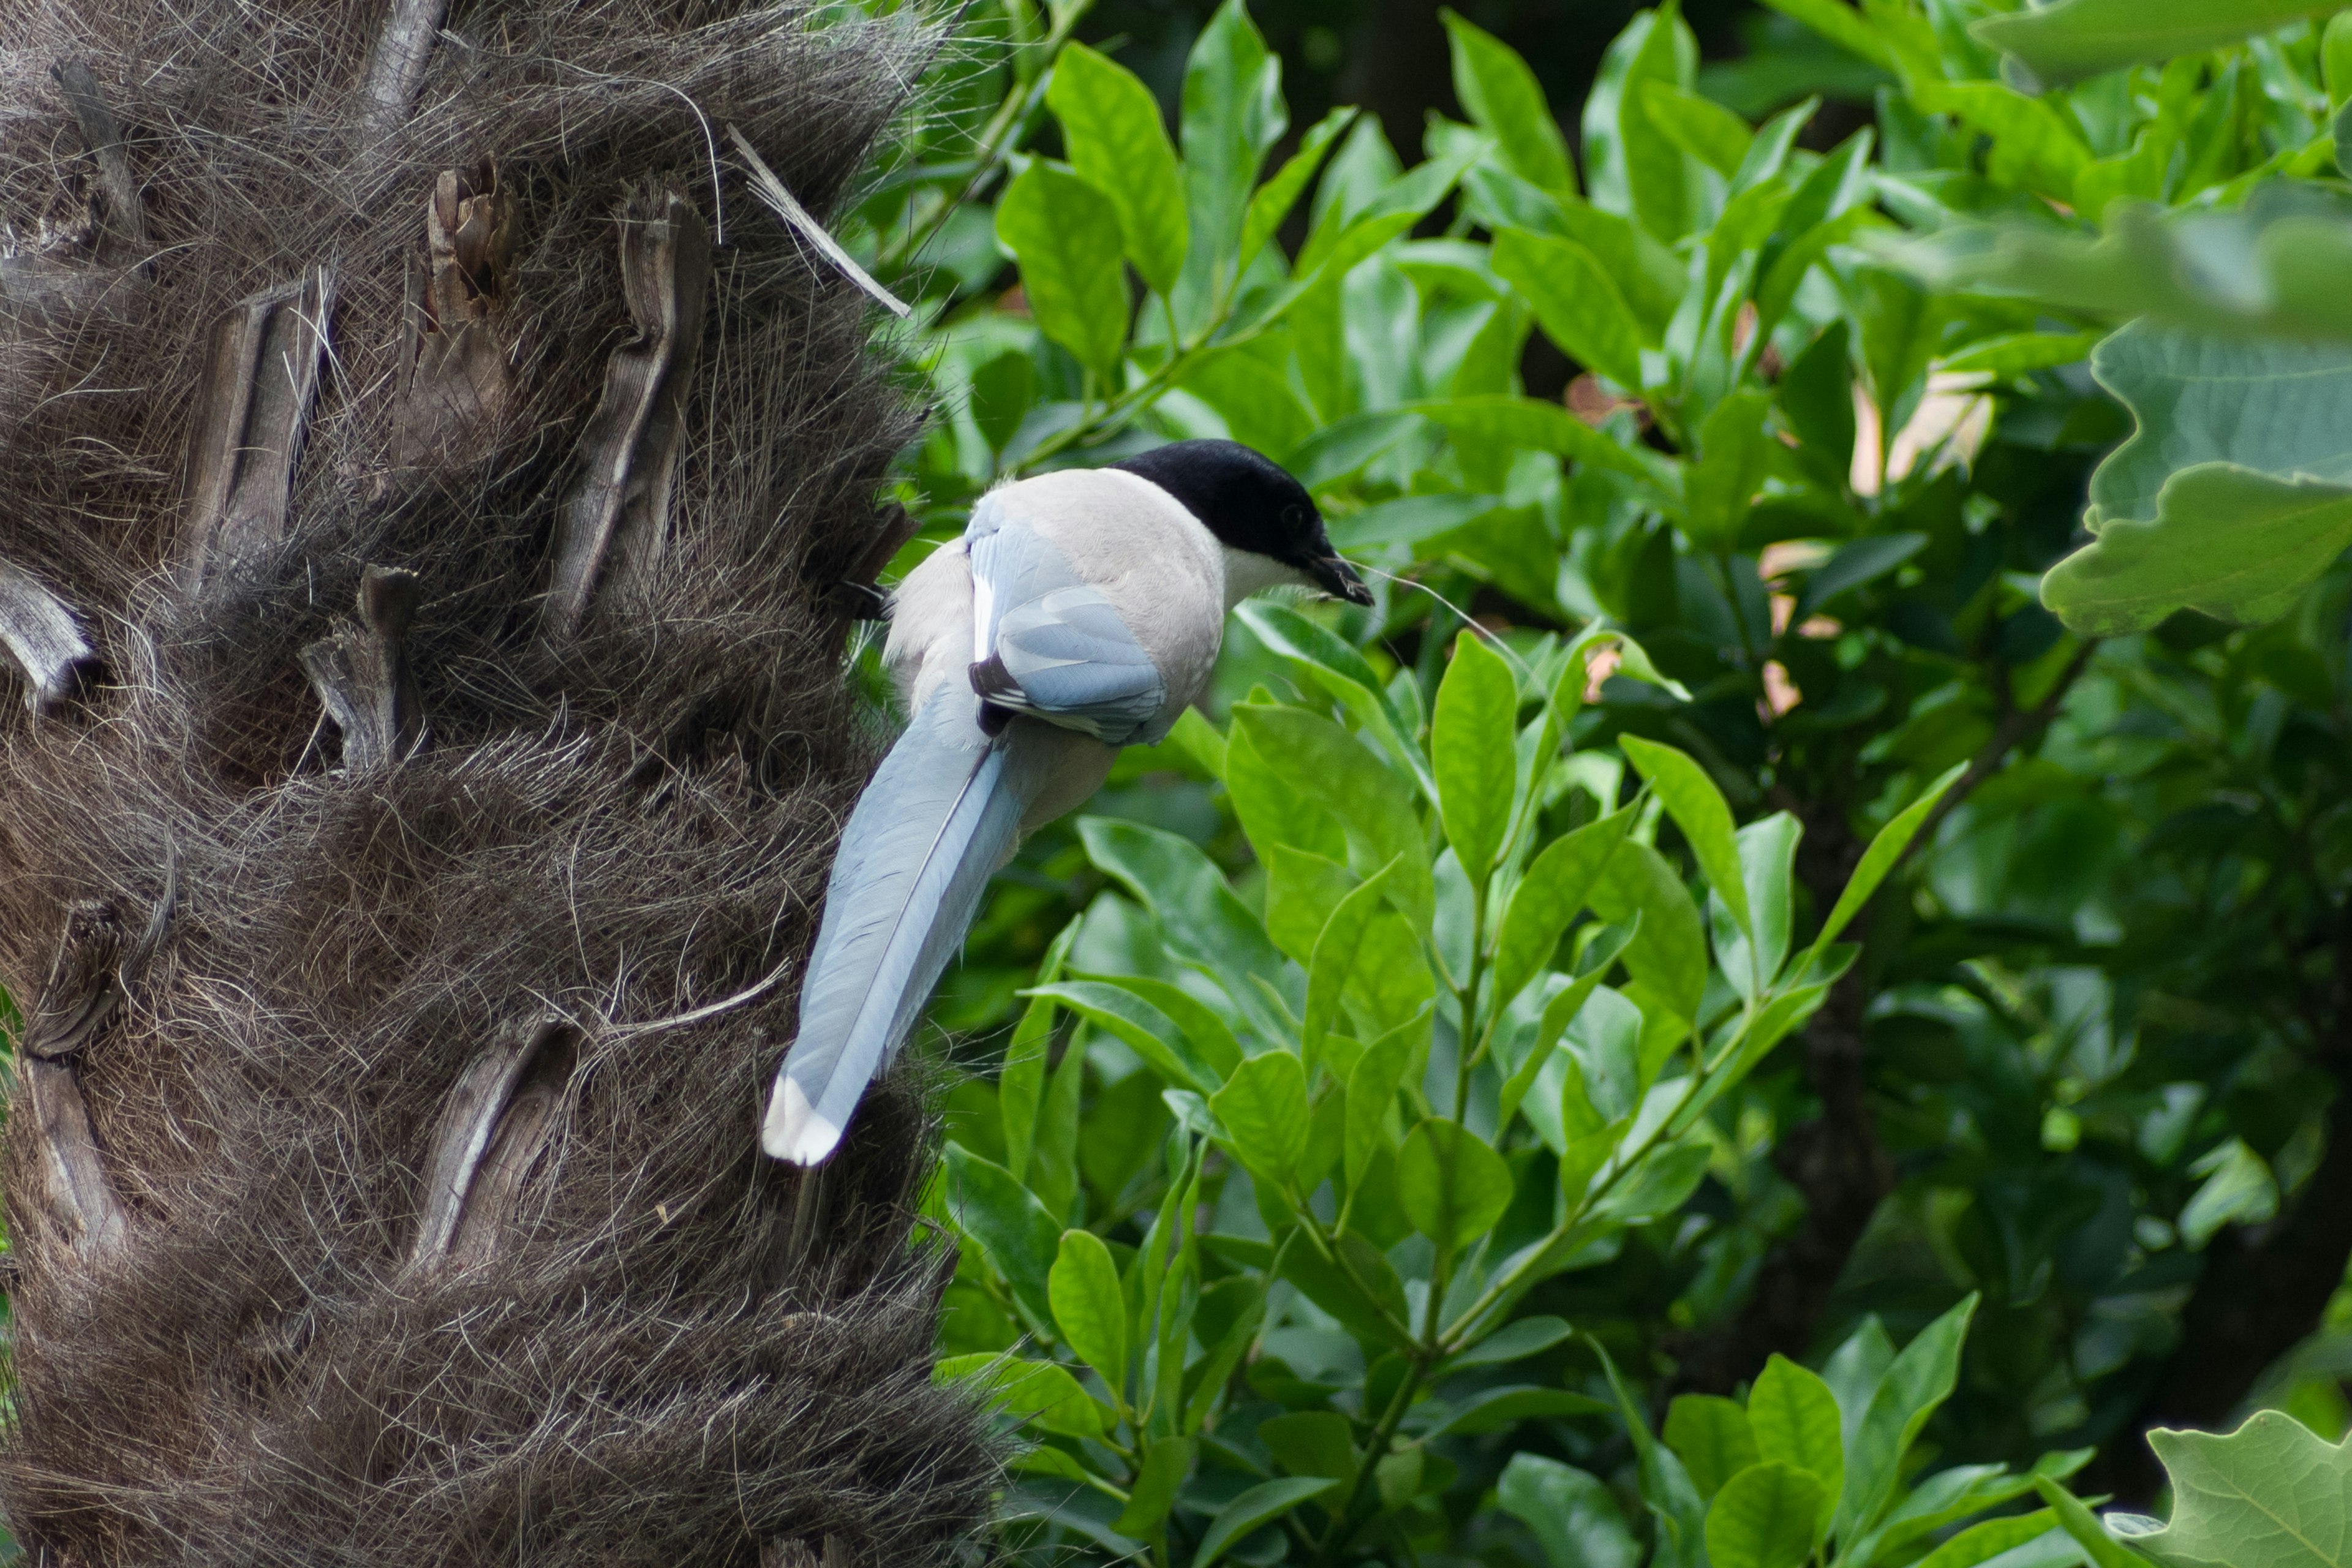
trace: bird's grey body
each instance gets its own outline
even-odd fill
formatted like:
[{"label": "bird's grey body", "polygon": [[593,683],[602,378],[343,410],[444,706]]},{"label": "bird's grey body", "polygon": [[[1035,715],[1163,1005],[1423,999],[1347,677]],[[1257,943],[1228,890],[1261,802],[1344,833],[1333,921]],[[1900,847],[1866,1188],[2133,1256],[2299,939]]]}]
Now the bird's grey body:
[{"label": "bird's grey body", "polygon": [[[914,716],[846,824],[802,994],[800,1026],[769,1104],[761,1142],[771,1155],[808,1165],[832,1152],[866,1085],[897,1049],[962,939],[987,883],[1025,834],[1082,804],[1103,783],[1122,744],[1158,742],[1208,685],[1230,605],[1274,583],[1315,581],[1300,568],[1226,543],[1166,488],[1130,472],[1098,469],[1060,471],[992,490],[975,509],[966,532],[910,572],[894,595],[884,665]],[[1312,539],[1328,555],[1318,517]]]}]

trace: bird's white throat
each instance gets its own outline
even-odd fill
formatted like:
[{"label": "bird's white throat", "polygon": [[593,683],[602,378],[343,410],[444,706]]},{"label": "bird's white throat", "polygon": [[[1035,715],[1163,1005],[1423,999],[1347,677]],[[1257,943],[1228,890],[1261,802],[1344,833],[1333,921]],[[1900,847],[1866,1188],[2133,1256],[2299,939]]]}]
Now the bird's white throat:
[{"label": "bird's white throat", "polygon": [[1229,611],[1242,601],[1274,586],[1312,586],[1312,582],[1303,572],[1265,555],[1220,543],[1225,579],[1225,606]]}]

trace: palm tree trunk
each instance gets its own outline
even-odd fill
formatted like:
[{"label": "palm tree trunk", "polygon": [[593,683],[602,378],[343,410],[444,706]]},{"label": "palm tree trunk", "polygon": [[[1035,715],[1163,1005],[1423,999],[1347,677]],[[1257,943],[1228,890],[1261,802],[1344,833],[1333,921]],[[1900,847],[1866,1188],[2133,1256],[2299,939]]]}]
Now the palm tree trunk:
[{"label": "palm tree trunk", "polygon": [[925,1126],[914,1085],[887,1086],[818,1189],[756,1154],[758,1097],[782,1046],[835,835],[870,757],[838,675],[845,623],[829,591],[893,546],[871,498],[913,420],[868,353],[861,298],[757,209],[727,153],[732,125],[814,210],[835,200],[937,40],[922,26],[726,0],[12,0],[0,72],[0,630],[23,699],[0,723],[0,977],[24,1010],[5,1153],[16,1405],[0,1452],[0,1507],[37,1564],[921,1564],[954,1558],[983,1510],[996,1459],[973,1410],[927,1375],[947,1256],[910,1238]]}]

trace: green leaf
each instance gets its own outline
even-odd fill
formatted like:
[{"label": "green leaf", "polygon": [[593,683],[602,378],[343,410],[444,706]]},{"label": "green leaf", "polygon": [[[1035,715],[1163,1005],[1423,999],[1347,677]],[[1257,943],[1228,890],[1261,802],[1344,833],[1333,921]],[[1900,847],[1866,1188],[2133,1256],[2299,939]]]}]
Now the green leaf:
[{"label": "green leaf", "polygon": [[945,1151],[948,1204],[960,1229],[981,1246],[984,1254],[1011,1287],[1017,1300],[1041,1327],[1054,1321],[1047,1292],[1047,1277],[1058,1253],[1062,1228],[1036,1196],[1003,1168],[950,1141]]},{"label": "green leaf", "polygon": [[1591,900],[1636,815],[1635,807],[1628,806],[1553,840],[1529,865],[1506,907],[1495,962],[1495,996],[1507,1004],[1549,962],[1570,921]]},{"label": "green leaf", "polygon": [[1955,374],[1983,374],[2004,377],[2074,363],[2087,357],[2105,334],[2094,330],[2075,332],[2013,332],[1983,339],[1937,361],[1940,370]]},{"label": "green leaf", "polygon": [[2165,1563],[2204,1562],[2237,1568],[2343,1568],[2352,1558],[2352,1447],[2327,1443],[2294,1417],[2279,1411],[2261,1411],[2228,1435],[2157,1429],[2147,1434],[2149,1444],[2168,1472],[2175,1497],[2171,1519],[2161,1531],[2128,1537],[2131,1544]]},{"label": "green leaf", "polygon": [[1403,406],[1440,426],[1458,440],[1474,440],[1551,453],[1575,462],[1622,473],[1641,482],[1664,500],[1680,506],[1679,485],[1671,470],[1654,455],[1622,446],[1608,433],[1587,425],[1559,405],[1522,397],[1481,396],[1415,402]]},{"label": "green leaf", "polygon": [[1192,1568],[1212,1568],[1238,1540],[1307,1501],[1334,1489],[1340,1483],[1329,1479],[1293,1478],[1267,1481],[1249,1488],[1227,1504],[1213,1519],[1192,1562]]},{"label": "green leaf", "polygon": [[1347,1266],[1328,1258],[1305,1237],[1296,1237],[1281,1256],[1280,1274],[1318,1307],[1331,1315],[1361,1342],[1409,1350],[1413,1341],[1404,1326],[1408,1308],[1401,1279],[1384,1255],[1362,1237],[1350,1233],[1338,1237],[1337,1247]]},{"label": "green leaf", "polygon": [[2038,1474],[2031,1479],[2035,1489],[2048,1504],[2060,1525],[2082,1549],[2093,1568],[2147,1568],[2147,1560],[2116,1541],[2081,1501],[2053,1479]]},{"label": "green leaf", "polygon": [[2048,1536],[2063,1536],[2057,1519],[2050,1510],[1987,1521],[1960,1531],[1919,1560],[1918,1568],[1973,1568]]},{"label": "green leaf", "polygon": [[2200,1248],[2227,1224],[2258,1224],[2275,1215],[2279,1196],[2277,1184],[2266,1162],[2241,1139],[2231,1138],[2198,1159],[2189,1170],[2207,1179],[2182,1209],[2178,1223],[2183,1242],[2191,1249]]},{"label": "green leaf", "polygon": [[1924,1329],[1892,1362],[1872,1397],[1859,1428],[1847,1446],[1847,1470],[1835,1528],[1842,1541],[1852,1531],[1874,1524],[1894,1493],[1904,1456],[1927,1421],[1956,1387],[1960,1352],[1979,1298],[1972,1294]]},{"label": "green leaf", "polygon": [[1550,1568],[1638,1568],[1641,1551],[1612,1493],[1598,1478],[1559,1461],[1523,1451],[1513,1456],[1497,1483],[1496,1497],[1503,1510],[1526,1523],[1537,1537]]},{"label": "green leaf", "polygon": [[[1807,1369],[1774,1352],[1750,1389],[1747,1412],[1759,1460],[1785,1464],[1811,1473],[1822,1483],[1827,1501],[1832,1504],[1843,1487],[1844,1462],[1840,1405],[1825,1382]],[[1825,1507],[1822,1527],[1828,1523]]]},{"label": "green leaf", "polygon": [[1457,98],[1473,123],[1493,135],[1505,161],[1517,175],[1547,192],[1573,195],[1576,181],[1565,141],[1533,72],[1517,52],[1448,7],[1440,12],[1451,40],[1453,80]]},{"label": "green leaf", "polygon": [[1701,1140],[1669,1144],[1652,1151],[1593,1207],[1594,1218],[1607,1223],[1629,1226],[1643,1224],[1681,1209],[1706,1173],[1712,1154],[1711,1145]]},{"label": "green leaf", "polygon": [[1306,191],[1330,148],[1360,111],[1347,106],[1332,110],[1306,133],[1297,152],[1250,197],[1239,243],[1238,266],[1245,273],[1251,262],[1275,235]]},{"label": "green leaf", "polygon": [[1399,1194],[1408,1219],[1444,1251],[1450,1251],[1490,1229],[1508,1206],[1514,1191],[1509,1168],[1491,1146],[1464,1127],[1444,1119],[1428,1117],[1409,1133],[1398,1156]]},{"label": "green leaf", "polygon": [[1178,1027],[1159,1009],[1127,987],[1097,981],[1073,981],[1033,989],[1024,994],[1059,1004],[1112,1034],[1135,1051],[1150,1069],[1171,1087],[1213,1094],[1221,1080],[1195,1058]]},{"label": "green leaf", "polygon": [[1745,1410],[1735,1401],[1713,1395],[1684,1394],[1672,1400],[1663,1432],[1664,1441],[1677,1454],[1702,1498],[1711,1499],[1732,1476],[1759,1462],[1759,1447]]},{"label": "green leaf", "polygon": [[1876,834],[1843,889],[1801,967],[1809,972],[1853,918],[1858,915],[1909,847],[1920,826],[1966,770],[1967,764],[1958,763],[1936,780],[1920,797]]},{"label": "green leaf", "polygon": [[1684,836],[1716,896],[1723,900],[1741,932],[1753,934],[1753,920],[1729,808],[1719,790],[1699,763],[1679,750],[1628,734],[1620,739],[1628,762],[1654,790]]},{"label": "green leaf", "polygon": [[2298,20],[2336,10],[2340,0],[2237,0],[2218,6],[2210,0],[2060,0],[2055,4],[1979,19],[1969,30],[1979,40],[2007,54],[2037,85],[2059,86],[2126,65],[2202,52]]},{"label": "green leaf", "polygon": [[1322,1060],[1323,1040],[1337,1016],[1342,994],[1365,950],[1365,937],[1386,903],[1391,878],[1397,863],[1393,862],[1347,893],[1332,910],[1312,948],[1307,1004],[1300,1047],[1301,1057],[1310,1070]]},{"label": "green leaf", "polygon": [[1146,1538],[1160,1528],[1171,1509],[1181,1487],[1192,1469],[1197,1440],[1190,1436],[1166,1436],[1155,1439],[1149,1445],[1129,1495],[1129,1500],[1112,1528],[1129,1537]]},{"label": "green leaf", "polygon": [[996,215],[997,237],[1020,262],[1024,292],[1040,331],[1107,381],[1115,375],[1127,337],[1129,303],[1121,261],[1123,242],[1118,208],[1094,185],[1066,167],[1039,158],[1013,181],[999,201]]},{"label": "green leaf", "polygon": [[1448,1359],[1444,1367],[1450,1373],[1488,1365],[1502,1364],[1527,1360],[1572,1337],[1574,1331],[1565,1320],[1545,1314],[1516,1321]]},{"label": "green leaf", "polygon": [[1466,629],[1455,638],[1453,656],[1436,697],[1432,725],[1432,761],[1446,836],[1475,886],[1482,887],[1504,843],[1515,806],[1517,684],[1510,666],[1476,634]]},{"label": "green leaf", "polygon": [[1338,818],[1348,841],[1349,864],[1362,877],[1395,863],[1391,896],[1420,930],[1426,931],[1433,908],[1434,893],[1426,843],[1413,803],[1412,787],[1355,737],[1319,714],[1289,706],[1244,703],[1234,710],[1234,731],[1247,735],[1254,748],[1296,791]]},{"label": "green leaf", "polygon": [[1280,61],[1269,51],[1241,0],[1224,0],[1198,36],[1189,57],[1181,93],[1181,137],[1191,237],[1178,311],[1190,329],[1205,322],[1210,306],[1236,276],[1234,265],[1258,167],[1287,126],[1280,88]]},{"label": "green leaf", "polygon": [[1356,1457],[1350,1424],[1345,1415],[1327,1411],[1309,1411],[1274,1416],[1259,1424],[1255,1434],[1280,1468],[1293,1475],[1346,1480],[1356,1473]]},{"label": "green leaf", "polygon": [[1895,65],[1893,52],[1860,13],[1843,0],[1764,0],[1767,5],[1803,25],[1862,59],[1890,68]]},{"label": "green leaf", "polygon": [[1229,1134],[1236,1153],[1253,1173],[1278,1186],[1291,1179],[1305,1152],[1310,1121],[1305,1076],[1298,1058],[1284,1051],[1272,1051],[1245,1060],[1210,1100],[1211,1110]]},{"label": "green leaf", "polygon": [[1127,1379],[1127,1306],[1117,1267],[1106,1244],[1087,1230],[1066,1229],[1048,1281],[1050,1306],[1065,1343],[1101,1376],[1117,1400],[1124,1400]]},{"label": "green leaf", "polygon": [[1643,226],[1661,240],[1671,242],[1688,233],[1696,218],[1693,185],[1685,153],[1660,132],[1648,113],[1643,88],[1650,80],[1685,87],[1691,85],[1696,60],[1696,42],[1674,8],[1640,12],[1609,48],[1583,113],[1590,185],[1596,204],[1638,217]]},{"label": "green leaf", "polygon": [[1708,971],[1706,939],[1700,913],[1681,879],[1654,847],[1629,840],[1612,857],[1588,900],[1597,916],[1612,923],[1624,923],[1639,914],[1642,925],[1624,951],[1623,962],[1633,976],[1686,1018],[1696,1018]]},{"label": "green leaf", "polygon": [[1748,901],[1755,924],[1753,942],[1740,944],[1746,951],[1727,954],[1724,964],[1736,982],[1743,971],[1753,972],[1753,989],[1747,994],[1759,996],[1778,978],[1788,953],[1793,914],[1793,863],[1802,830],[1794,816],[1780,811],[1740,828],[1736,836]]},{"label": "green leaf", "polygon": [[2094,373],[2134,411],[2139,429],[2094,474],[2086,523],[2096,537],[2092,544],[2052,568],[2043,579],[2043,602],[2079,633],[2102,637],[2147,629],[2182,606],[2243,623],[2277,617],[2352,540],[2352,452],[2340,435],[2352,412],[2352,349],[2269,341],[2232,342],[2137,324],[2108,339],[2093,355]]},{"label": "green leaf", "polygon": [[1732,1477],[1715,1497],[1706,1515],[1705,1538],[1711,1568],[1800,1568],[1812,1555],[1816,1522],[1826,1495],[1820,1480],[1808,1471],[1778,1462],[1753,1465]]},{"label": "green leaf", "polygon": [[1728,180],[1739,173],[1747,159],[1755,133],[1743,119],[1711,100],[1665,80],[1651,79],[1642,85],[1643,106],[1650,122],[1668,141]]},{"label": "green leaf", "polygon": [[1419,1045],[1426,1035],[1428,1021],[1424,1018],[1392,1030],[1367,1046],[1349,1073],[1347,1084],[1347,1116],[1343,1138],[1343,1174],[1351,1190],[1361,1178],[1378,1151],[1387,1143],[1386,1117]]},{"label": "green leaf", "polygon": [[1103,1410],[1066,1368],[1053,1363],[1020,1360],[983,1352],[945,1358],[934,1368],[933,1380],[945,1384],[969,1378],[976,1383],[994,1407],[1026,1424],[1057,1435],[1089,1439],[1104,1435]]},{"label": "green leaf", "polygon": [[1099,977],[1103,982],[1129,992],[1175,1023],[1192,1047],[1192,1063],[1213,1075],[1212,1087],[1222,1082],[1241,1061],[1244,1053],[1231,1026],[1216,1011],[1172,983],[1141,975],[1115,974]]},{"label": "green leaf", "polygon": [[1571,241],[1508,228],[1496,237],[1492,250],[1494,269],[1527,297],[1543,331],[1568,356],[1630,391],[1643,386],[1641,362],[1642,332],[1615,282],[1594,253]]},{"label": "green leaf", "polygon": [[1172,290],[1181,271],[1189,238],[1189,220],[1176,153],[1167,134],[1156,99],[1139,79],[1109,58],[1073,40],[1056,56],[1046,102],[1063,125],[1067,156],[1076,173],[1110,198],[1119,216],[1128,257],[1149,285],[1165,294]]},{"label": "green leaf", "polygon": [[[1055,1004],[1049,998],[1035,998],[1024,1011],[1007,1048],[1000,1079],[998,1099],[1011,1173],[1018,1179],[1025,1179],[1035,1132],[1038,1110],[1044,1097],[1047,1057],[1055,1023]],[[1050,984],[1057,979],[1082,923],[1074,919],[1066,923],[1040,962],[1037,976],[1039,984]]]},{"label": "green leaf", "polygon": [[1077,832],[1092,863],[1125,886],[1158,919],[1161,933],[1176,954],[1223,977],[1236,1001],[1247,1009],[1257,994],[1253,978],[1280,988],[1294,983],[1286,977],[1286,963],[1256,918],[1232,890],[1222,873],[1193,843],[1172,833],[1109,818],[1088,817],[1078,820]]},{"label": "green leaf", "polygon": [[1406,723],[1389,699],[1384,686],[1358,650],[1326,628],[1288,607],[1265,600],[1251,600],[1239,606],[1235,614],[1269,649],[1291,663],[1347,708],[1357,722],[1373,736],[1391,757],[1405,764],[1431,800],[1436,797],[1435,784],[1413,736],[1418,725]]},{"label": "green leaf", "polygon": [[1732,393],[1715,406],[1700,428],[1698,459],[1687,473],[1685,524],[1693,540],[1715,549],[1727,549],[1738,540],[1756,495],[1766,478],[1774,444],[1764,426],[1771,406],[1771,395],[1763,389],[1749,387]]}]

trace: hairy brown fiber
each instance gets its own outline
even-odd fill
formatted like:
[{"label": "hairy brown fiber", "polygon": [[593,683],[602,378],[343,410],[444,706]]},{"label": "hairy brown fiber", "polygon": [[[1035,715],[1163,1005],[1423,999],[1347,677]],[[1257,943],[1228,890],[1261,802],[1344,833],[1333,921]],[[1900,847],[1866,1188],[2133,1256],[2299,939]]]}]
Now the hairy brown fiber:
[{"label": "hairy brown fiber", "polygon": [[37,1564],[919,1564],[956,1560],[984,1508],[997,1458],[973,1409],[927,1376],[944,1257],[912,1224],[924,1121],[910,1085],[886,1086],[814,1187],[756,1153],[758,1100],[782,1047],[835,837],[871,756],[841,680],[840,583],[888,544],[875,488],[914,422],[866,349],[866,304],[747,195],[730,126],[817,212],[837,198],[938,40],[925,26],[827,6],[715,0],[15,0],[0,26],[0,653],[17,696],[0,705],[0,976],[24,1014],[5,1155],[16,1393],[0,1458],[0,1506]]}]

